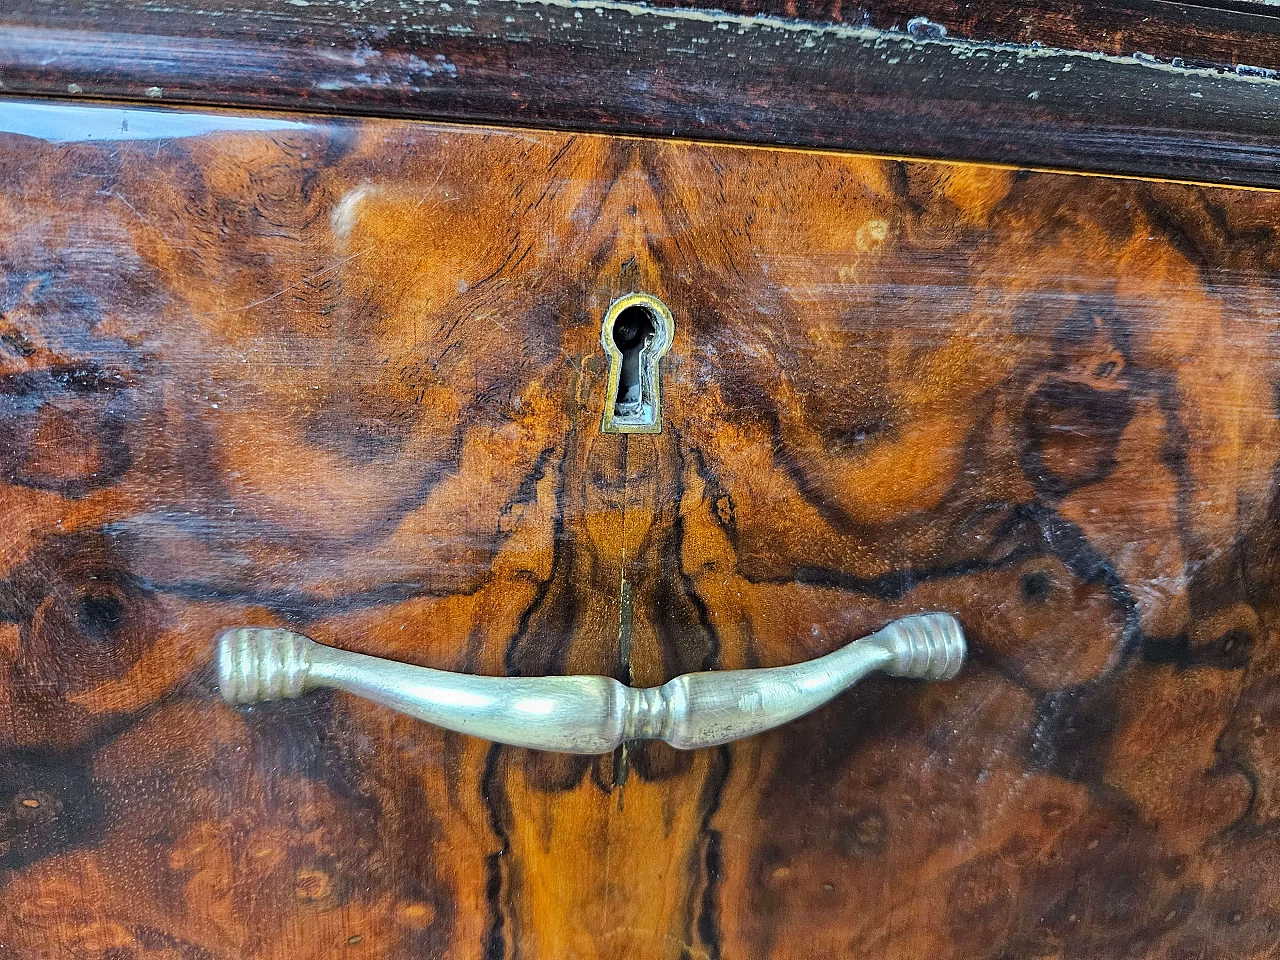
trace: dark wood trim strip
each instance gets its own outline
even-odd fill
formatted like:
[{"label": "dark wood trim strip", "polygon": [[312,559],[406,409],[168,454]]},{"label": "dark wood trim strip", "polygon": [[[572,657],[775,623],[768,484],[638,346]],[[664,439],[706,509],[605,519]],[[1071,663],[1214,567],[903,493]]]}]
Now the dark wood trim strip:
[{"label": "dark wood trim strip", "polygon": [[[1126,56],[1138,53],[1169,62],[1176,59],[1189,66],[1280,68],[1280,7],[1263,0],[1212,0],[1188,3],[1165,0],[936,0],[862,0],[854,5],[844,0],[717,0],[716,7],[736,13],[794,16],[817,22],[831,22],[874,27],[886,31],[945,31],[948,37],[984,42],[1013,43]],[[698,6],[697,0],[645,0],[653,6],[678,7]]]},{"label": "dark wood trim strip", "polygon": [[330,0],[274,0],[254,6],[179,1],[155,7],[114,0],[71,9],[49,4],[23,8],[0,1],[0,79],[4,93],[137,99],[172,104],[217,104],[488,122],[863,151],[1280,187],[1280,80],[1266,70],[1227,71],[1180,66],[1148,58],[890,32],[872,28],[693,9],[666,9],[615,0],[400,0],[377,12]]}]

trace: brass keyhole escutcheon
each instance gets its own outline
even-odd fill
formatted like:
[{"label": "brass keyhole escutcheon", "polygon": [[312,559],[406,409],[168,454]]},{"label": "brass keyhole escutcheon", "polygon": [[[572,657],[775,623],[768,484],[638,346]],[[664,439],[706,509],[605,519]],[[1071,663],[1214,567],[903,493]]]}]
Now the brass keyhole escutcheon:
[{"label": "brass keyhole escutcheon", "polygon": [[608,433],[661,433],[661,392],[660,361],[672,343],[674,322],[671,312],[661,300],[649,294],[633,293],[618,298],[611,304],[603,319],[601,341],[610,360],[610,366],[601,431]]}]

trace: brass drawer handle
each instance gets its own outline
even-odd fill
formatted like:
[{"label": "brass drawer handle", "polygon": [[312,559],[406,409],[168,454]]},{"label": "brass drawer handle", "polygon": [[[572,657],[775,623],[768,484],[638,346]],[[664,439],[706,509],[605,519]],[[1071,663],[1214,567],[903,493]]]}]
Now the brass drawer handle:
[{"label": "brass drawer handle", "polygon": [[400,663],[329,647],[286,629],[240,627],[219,634],[217,658],[220,693],[231,704],[245,704],[298,696],[316,687],[330,687],[360,696],[445,728],[513,746],[592,755],[611,751],[627,740],[660,739],[682,750],[710,747],[763,732],[813,711],[876,669],[895,676],[935,680],[950,679],[958,672],[967,651],[961,624],[950,614],[932,613],[898,619],[879,631],[814,660],[790,666],[685,674],[658,687],[634,688],[603,676],[497,677],[467,675]]}]

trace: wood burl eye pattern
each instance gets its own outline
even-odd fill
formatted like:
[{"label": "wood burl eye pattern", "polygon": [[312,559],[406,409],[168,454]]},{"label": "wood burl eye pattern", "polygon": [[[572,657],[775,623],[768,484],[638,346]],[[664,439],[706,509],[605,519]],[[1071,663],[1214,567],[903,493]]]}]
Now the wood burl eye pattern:
[{"label": "wood burl eye pattern", "polygon": [[[43,104],[0,104],[0,957],[223,960],[617,958],[1263,958],[1280,946],[1280,693],[1277,339],[1280,197],[1266,191],[855,156],[390,121]],[[957,615],[970,642],[965,671],[945,684],[875,677],[799,722],[729,746],[684,753],[650,741],[595,758],[509,749],[438,729],[341,693],[233,709],[216,691],[213,636],[244,624],[285,628],[360,653],[462,673],[521,676],[595,674],[650,687],[687,672],[785,665],[818,657],[899,617],[932,609]],[[601,432],[610,366],[600,327],[611,302],[637,292],[670,307],[673,339],[661,363],[661,433]]]}]

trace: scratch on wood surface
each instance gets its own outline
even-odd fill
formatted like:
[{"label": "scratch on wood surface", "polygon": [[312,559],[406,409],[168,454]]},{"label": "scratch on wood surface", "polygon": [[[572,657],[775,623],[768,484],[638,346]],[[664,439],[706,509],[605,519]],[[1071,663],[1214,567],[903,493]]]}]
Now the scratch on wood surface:
[{"label": "scratch on wood surface", "polygon": [[341,259],[319,270],[312,273],[268,296],[241,306],[228,309],[225,313],[232,314],[243,312],[277,299],[291,291],[309,283],[326,274],[338,269],[346,263],[368,254],[373,248],[373,244],[364,249]]}]

